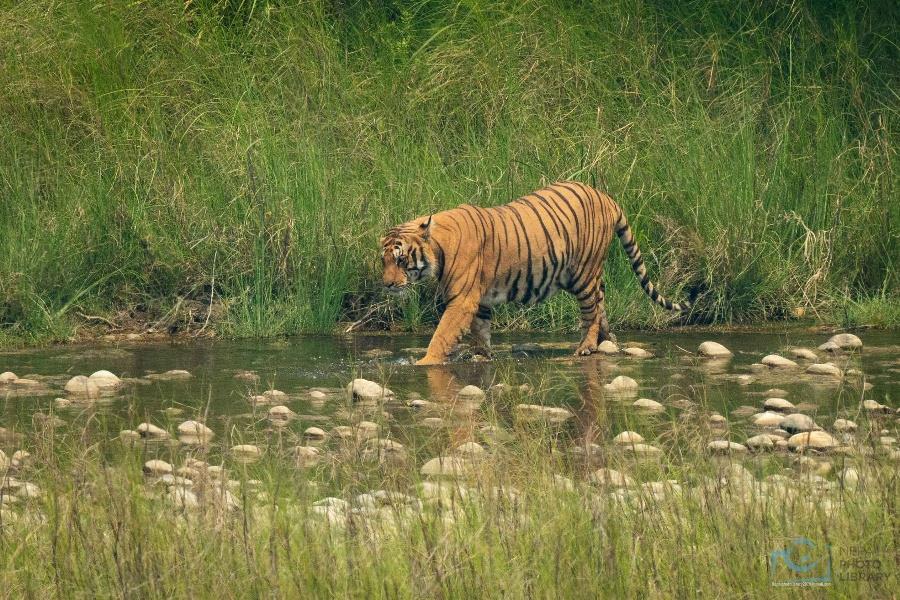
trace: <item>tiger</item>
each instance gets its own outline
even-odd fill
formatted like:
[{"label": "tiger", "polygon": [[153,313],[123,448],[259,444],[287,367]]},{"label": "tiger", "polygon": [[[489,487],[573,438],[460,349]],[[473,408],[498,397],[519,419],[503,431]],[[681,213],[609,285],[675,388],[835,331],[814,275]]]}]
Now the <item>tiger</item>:
[{"label": "tiger", "polygon": [[603,341],[612,339],[605,308],[604,261],[614,233],[618,237],[644,292],[655,303],[670,311],[685,312],[691,309],[693,299],[675,304],[661,295],[648,276],[645,264],[623,210],[610,196],[578,181],[559,181],[501,206],[483,208],[468,204],[408,221],[391,228],[382,239],[383,286],[389,293],[402,294],[410,285],[427,278],[436,279],[445,308],[425,354],[416,365],[442,364],[465,333],[471,333],[474,339],[473,351],[489,356],[492,308],[507,301],[528,304],[542,302],[562,289],[575,297],[580,307],[582,338],[574,354],[583,357],[596,352]]}]

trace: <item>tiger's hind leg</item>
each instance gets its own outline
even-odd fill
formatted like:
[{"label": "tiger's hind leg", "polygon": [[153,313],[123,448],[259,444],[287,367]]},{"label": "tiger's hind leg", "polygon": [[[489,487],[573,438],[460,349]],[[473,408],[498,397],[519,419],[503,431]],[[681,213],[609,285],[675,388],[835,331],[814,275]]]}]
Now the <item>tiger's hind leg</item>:
[{"label": "tiger's hind leg", "polygon": [[471,326],[471,331],[474,343],[473,348],[473,352],[487,357],[491,357],[490,344],[490,323],[493,310],[489,307],[480,305]]},{"label": "tiger's hind leg", "polygon": [[581,342],[574,353],[579,356],[587,356],[597,351],[598,344],[601,339],[601,335],[608,336],[609,332],[608,322],[606,317],[604,301],[604,287],[602,282],[599,278],[597,282],[576,295],[580,308],[582,329],[585,331]]},{"label": "tiger's hind leg", "polygon": [[598,344],[604,341],[609,340],[615,342],[616,340],[615,336],[611,333],[605,307],[605,285],[603,280],[601,277],[598,288],[598,307],[600,320],[600,324],[598,336]]}]

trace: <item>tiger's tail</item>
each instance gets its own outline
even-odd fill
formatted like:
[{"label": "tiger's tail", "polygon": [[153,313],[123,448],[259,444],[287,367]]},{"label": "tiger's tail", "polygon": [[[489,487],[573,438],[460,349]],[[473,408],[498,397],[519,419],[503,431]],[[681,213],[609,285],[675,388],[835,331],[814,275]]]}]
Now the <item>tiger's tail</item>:
[{"label": "tiger's tail", "polygon": [[692,299],[678,303],[674,303],[662,296],[648,277],[645,264],[624,213],[620,208],[619,217],[615,225],[615,231],[627,255],[634,273],[638,279],[643,290],[652,301],[664,308],[671,311],[686,312],[690,310],[693,305]]}]

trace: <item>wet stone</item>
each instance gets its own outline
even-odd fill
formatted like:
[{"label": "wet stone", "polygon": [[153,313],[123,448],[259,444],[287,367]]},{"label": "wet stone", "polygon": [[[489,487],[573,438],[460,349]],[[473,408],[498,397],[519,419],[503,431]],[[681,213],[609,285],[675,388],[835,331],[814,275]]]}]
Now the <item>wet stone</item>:
[{"label": "wet stone", "polygon": [[610,340],[605,340],[599,344],[597,348],[598,353],[610,355],[614,355],[619,353],[619,348],[615,343]]},{"label": "wet stone", "polygon": [[863,344],[861,339],[855,335],[850,333],[843,333],[832,336],[828,341],[843,350],[854,350],[862,348]]},{"label": "wet stone", "polygon": [[792,368],[797,366],[797,363],[791,360],[776,354],[771,354],[764,357],[761,361],[761,363],[771,368]]},{"label": "wet stone", "polygon": [[733,442],[726,440],[715,440],[707,443],[707,450],[713,454],[722,454],[747,453],[747,447],[739,443]]},{"label": "wet stone", "polygon": [[395,395],[392,391],[374,382],[365,379],[357,378],[352,381],[347,387],[347,392],[353,400],[375,402],[391,398]]},{"label": "wet stone", "polygon": [[6,372],[0,373],[0,385],[9,384],[16,380],[17,378],[16,374],[7,370]]},{"label": "wet stone", "polygon": [[101,391],[114,390],[122,386],[122,382],[121,379],[109,371],[105,370],[101,370],[90,375],[89,380],[95,384]]},{"label": "wet stone", "polygon": [[204,424],[200,422],[192,420],[188,420],[179,424],[177,430],[180,435],[185,435],[206,438],[212,438],[214,434],[213,430],[208,427]]},{"label": "wet stone", "polygon": [[472,466],[470,460],[461,457],[451,456],[433,458],[426,462],[420,469],[421,474],[427,476],[435,476],[458,477],[468,474],[471,470]]},{"label": "wet stone", "polygon": [[797,348],[792,348],[790,351],[791,356],[797,359],[807,360],[811,360],[813,361],[817,360],[817,355],[813,350],[806,348],[801,347]]},{"label": "wet stone", "polygon": [[646,350],[642,348],[638,347],[628,347],[623,350],[623,353],[633,358],[643,359],[652,358],[653,354]]},{"label": "wet stone", "polygon": [[800,413],[793,413],[783,418],[783,419],[778,426],[788,432],[793,434],[803,432],[807,432],[819,429],[813,419],[807,415]]},{"label": "wet stone", "polygon": [[478,387],[473,385],[467,385],[458,391],[457,396],[462,399],[474,400],[478,400],[485,397],[485,392]]},{"label": "wet stone", "polygon": [[621,375],[614,378],[609,384],[605,384],[604,388],[608,391],[616,393],[630,393],[632,392],[636,393],[639,387],[637,382],[629,376]]},{"label": "wet stone", "polygon": [[65,391],[72,396],[79,398],[97,398],[100,393],[100,389],[97,384],[85,376],[81,375],[71,378],[65,385]]},{"label": "wet stone", "polygon": [[839,367],[829,362],[824,363],[815,363],[808,366],[805,373],[816,375],[826,375],[836,377],[840,377],[843,375]]},{"label": "wet stone", "polygon": [[760,434],[747,439],[745,445],[750,449],[755,451],[775,449],[775,441],[772,436],[765,434]]},{"label": "wet stone", "polygon": [[807,448],[811,448],[819,450],[831,449],[840,445],[838,441],[832,436],[826,432],[822,431],[806,431],[808,432],[798,433],[792,436],[788,440],[788,445],[791,449],[800,450]]},{"label": "wet stone", "polygon": [[711,358],[721,358],[733,356],[733,353],[721,344],[711,341],[706,341],[701,343],[698,349],[698,354],[701,356]]},{"label": "wet stone", "polygon": [[574,416],[569,410],[561,407],[546,406],[531,404],[520,404],[515,407],[517,417],[523,420],[528,421],[545,420],[549,422],[561,422]]},{"label": "wet stone", "polygon": [[856,431],[858,429],[858,425],[854,421],[841,418],[839,418],[834,421],[833,426],[833,430],[837,432],[843,433]]},{"label": "wet stone", "polygon": [[145,377],[148,379],[160,381],[181,381],[189,379],[192,377],[191,373],[185,370],[176,369],[174,370],[170,370],[163,373],[157,373],[149,374]]},{"label": "wet stone", "polygon": [[655,400],[643,398],[635,401],[632,406],[643,411],[653,413],[661,413],[665,411],[665,406]]},{"label": "wet stone", "polygon": [[616,444],[624,444],[628,445],[632,444],[641,443],[645,441],[644,437],[633,431],[623,431],[615,436],[612,441]]},{"label": "wet stone", "polygon": [[173,473],[173,468],[171,464],[162,460],[154,459],[144,462],[143,469],[144,473],[151,476],[160,476]]},{"label": "wet stone", "polygon": [[794,404],[783,398],[769,398],[765,400],[763,405],[765,409],[769,410],[785,412],[795,408]]},{"label": "wet stone", "polygon": [[169,437],[169,435],[167,431],[153,424],[144,422],[137,426],[136,431],[142,438],[153,439],[165,439]]}]

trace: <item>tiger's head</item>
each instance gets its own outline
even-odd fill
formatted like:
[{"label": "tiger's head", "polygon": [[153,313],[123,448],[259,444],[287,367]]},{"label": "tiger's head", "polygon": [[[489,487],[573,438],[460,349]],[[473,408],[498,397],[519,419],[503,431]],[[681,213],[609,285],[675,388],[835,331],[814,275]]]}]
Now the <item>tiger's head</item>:
[{"label": "tiger's head", "polygon": [[430,216],[391,229],[381,241],[383,250],[383,283],[388,292],[401,293],[406,290],[408,285],[434,275],[435,256],[430,241],[432,217]]}]

